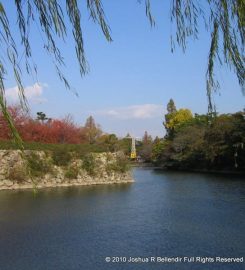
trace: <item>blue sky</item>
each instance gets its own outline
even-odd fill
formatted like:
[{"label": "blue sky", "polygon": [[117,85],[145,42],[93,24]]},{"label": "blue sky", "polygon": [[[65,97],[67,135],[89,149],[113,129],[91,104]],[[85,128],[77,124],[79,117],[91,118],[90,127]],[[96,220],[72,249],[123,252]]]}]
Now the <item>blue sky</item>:
[{"label": "blue sky", "polygon": [[[64,72],[79,96],[74,95],[71,91],[65,89],[64,85],[59,80],[51,61],[42,48],[42,36],[34,23],[31,32],[31,38],[33,46],[33,57],[38,66],[38,78],[23,75],[23,79],[32,114],[35,115],[37,111],[43,111],[50,117],[63,117],[68,114],[72,114],[76,123],[83,125],[88,116],[92,114],[105,132],[115,133],[120,136],[126,135],[128,132],[135,136],[142,137],[145,130],[154,136],[164,136],[164,128],[162,124],[166,106],[170,98],[174,98],[177,108],[189,108],[195,113],[207,113],[207,99],[205,89],[205,75],[209,45],[209,38],[205,30],[200,29],[199,40],[195,41],[190,40],[185,55],[178,46],[173,54],[170,49],[170,36],[171,30],[169,8],[166,1],[156,0],[152,2],[152,12],[156,21],[156,27],[152,29],[145,15],[144,3],[140,4],[135,0],[104,1],[104,7],[111,30],[113,42],[108,43],[103,36],[98,25],[94,24],[87,13],[82,14],[82,25],[84,33],[85,50],[90,69],[90,73],[81,79],[74,51],[74,45],[70,32],[65,44],[59,42],[66,64]],[[238,111],[244,108],[244,97],[233,72],[224,67],[220,67],[215,71],[221,85],[220,93],[215,95],[217,111],[221,113]],[[8,102],[16,102],[16,84],[9,73],[6,82]],[[9,0],[4,2],[11,23],[15,23],[16,17],[15,10]],[[13,34],[18,38],[18,32],[16,27]]]}]

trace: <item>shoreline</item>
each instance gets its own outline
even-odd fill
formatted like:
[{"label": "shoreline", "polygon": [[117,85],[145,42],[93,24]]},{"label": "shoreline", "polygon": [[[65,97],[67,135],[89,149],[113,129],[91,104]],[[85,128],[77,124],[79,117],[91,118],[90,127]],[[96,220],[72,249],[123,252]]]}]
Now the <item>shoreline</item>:
[{"label": "shoreline", "polygon": [[212,174],[229,175],[239,176],[244,175],[245,175],[245,171],[238,171],[220,170],[216,170],[198,169],[172,169],[161,167],[156,167],[153,169],[159,170],[171,172],[186,172],[195,173]]},{"label": "shoreline", "polygon": [[81,186],[85,186],[104,185],[123,184],[130,184],[136,182],[132,179],[127,179],[129,180],[119,181],[106,181],[108,182],[102,181],[97,181],[89,183],[88,182],[80,183],[71,183],[43,184],[36,185],[34,184],[15,184],[11,186],[7,187],[8,186],[0,186],[0,192],[4,190],[20,190],[39,189],[51,188],[64,187]]},{"label": "shoreline", "polygon": [[[0,190],[40,189],[43,188],[62,187],[106,184],[129,183],[133,182],[134,180],[129,170],[125,169],[123,161],[123,156],[119,153],[92,153],[82,159],[76,156],[71,157],[64,163],[66,164],[55,163],[53,158],[52,153],[47,153],[43,151],[25,151],[26,156],[24,158],[19,150],[15,150],[0,150]],[[121,168],[117,163],[122,160]],[[58,156],[59,160],[63,159],[59,156]]]},{"label": "shoreline", "polygon": [[151,163],[134,163],[130,165],[133,168],[138,168],[136,167],[143,168],[151,168],[157,170],[165,171],[170,172],[190,172],[195,173],[214,174],[233,175],[242,176],[240,175],[245,175],[245,171],[241,171],[225,170],[217,170],[199,169],[188,169],[180,168],[182,169],[172,168],[167,168],[162,166],[158,166]]}]

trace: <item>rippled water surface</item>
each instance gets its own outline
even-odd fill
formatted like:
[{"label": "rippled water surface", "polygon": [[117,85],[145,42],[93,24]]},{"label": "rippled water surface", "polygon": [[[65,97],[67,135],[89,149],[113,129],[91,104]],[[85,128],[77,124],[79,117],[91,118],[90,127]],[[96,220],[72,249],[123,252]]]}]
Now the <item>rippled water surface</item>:
[{"label": "rippled water surface", "polygon": [[198,256],[207,257],[245,257],[245,179],[241,177],[222,176],[204,174],[165,172],[150,169],[136,168],[133,172],[135,180],[134,184],[108,185],[66,188],[58,188],[42,190],[35,196],[32,191],[0,191],[0,269],[11,270],[70,270],[145,269],[245,269],[244,263],[219,264],[211,263],[125,263],[104,262],[106,257],[139,257],[143,258],[154,257],[194,257]]}]

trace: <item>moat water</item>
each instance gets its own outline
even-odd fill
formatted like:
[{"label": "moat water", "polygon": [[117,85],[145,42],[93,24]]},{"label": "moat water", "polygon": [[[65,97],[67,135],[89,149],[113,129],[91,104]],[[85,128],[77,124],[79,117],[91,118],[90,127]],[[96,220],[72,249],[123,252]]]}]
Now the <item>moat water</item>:
[{"label": "moat water", "polygon": [[245,259],[245,179],[241,176],[228,176],[205,174],[173,172],[165,172],[157,170],[144,168],[134,168],[133,172],[136,183],[127,184],[72,187],[40,190],[36,195],[31,190],[19,191],[0,191],[0,269],[7,270],[67,270],[148,269],[224,269],[245,269],[245,262],[220,262],[216,257]]}]

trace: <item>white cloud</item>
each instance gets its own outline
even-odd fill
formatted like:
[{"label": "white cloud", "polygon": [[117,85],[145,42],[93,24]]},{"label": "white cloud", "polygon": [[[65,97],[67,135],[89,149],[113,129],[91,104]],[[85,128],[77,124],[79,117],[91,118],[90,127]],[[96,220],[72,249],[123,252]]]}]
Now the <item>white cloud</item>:
[{"label": "white cloud", "polygon": [[163,109],[162,105],[154,104],[144,104],[140,105],[135,105],[110,109],[106,110],[98,111],[95,113],[99,115],[110,116],[115,118],[124,119],[146,119],[158,117],[163,115]]},{"label": "white cloud", "polygon": [[[40,83],[36,83],[32,85],[25,87],[24,90],[25,95],[28,101],[28,102],[41,103],[46,101],[47,100],[42,97],[44,88],[48,87],[48,86],[45,82],[44,84]],[[19,91],[17,86],[14,87],[6,89],[5,93],[7,101],[13,102],[15,103],[19,101]]]}]

